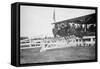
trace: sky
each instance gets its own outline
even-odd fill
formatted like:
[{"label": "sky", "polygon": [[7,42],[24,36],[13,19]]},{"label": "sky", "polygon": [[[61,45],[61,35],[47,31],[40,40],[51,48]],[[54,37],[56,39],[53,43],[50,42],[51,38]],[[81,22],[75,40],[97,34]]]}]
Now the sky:
[{"label": "sky", "polygon": [[56,22],[57,22],[73,18],[86,15],[90,14],[95,13],[95,10],[88,9],[84,9],[68,8],[64,8],[52,7],[48,7],[32,6],[21,6],[20,13],[20,19],[21,17],[20,22],[20,31],[21,37],[41,37],[48,36],[52,37],[53,35],[52,30],[54,26],[52,23],[54,23],[53,16],[53,12],[55,8],[55,16]]}]

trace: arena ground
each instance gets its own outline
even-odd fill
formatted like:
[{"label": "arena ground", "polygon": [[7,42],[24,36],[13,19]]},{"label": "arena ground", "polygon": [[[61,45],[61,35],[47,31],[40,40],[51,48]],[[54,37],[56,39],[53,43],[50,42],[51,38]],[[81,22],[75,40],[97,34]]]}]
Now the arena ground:
[{"label": "arena ground", "polygon": [[90,60],[95,59],[95,46],[88,46],[82,47],[84,46],[78,46],[80,47],[75,47],[63,48],[57,49],[47,50],[43,52],[39,52],[40,50],[40,48],[36,48],[26,49],[21,49],[20,52],[20,62],[21,64],[28,63],[35,63],[48,62],[63,61],[70,61],[85,60]]}]

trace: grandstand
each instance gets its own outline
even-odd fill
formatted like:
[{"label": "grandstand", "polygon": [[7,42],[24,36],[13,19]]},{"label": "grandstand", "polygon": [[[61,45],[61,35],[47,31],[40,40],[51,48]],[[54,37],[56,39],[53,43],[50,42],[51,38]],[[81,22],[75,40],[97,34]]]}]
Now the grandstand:
[{"label": "grandstand", "polygon": [[54,24],[54,27],[52,31],[53,31],[54,37],[59,37],[57,36],[62,37],[63,37],[71,35],[75,35],[79,37],[93,35],[95,35],[96,27],[96,14],[94,13],[92,14],[91,14],[83,16],[70,19],[61,21],[59,22],[51,23]]}]

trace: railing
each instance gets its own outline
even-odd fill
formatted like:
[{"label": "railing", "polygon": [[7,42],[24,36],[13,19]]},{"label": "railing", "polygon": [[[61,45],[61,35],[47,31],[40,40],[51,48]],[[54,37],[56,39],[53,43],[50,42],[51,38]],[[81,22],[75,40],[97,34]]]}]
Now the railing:
[{"label": "railing", "polygon": [[54,43],[47,43],[46,45],[46,43],[42,46],[41,47],[40,53],[41,52],[51,49],[59,48],[63,48],[67,47],[65,48],[72,47],[85,46],[94,46],[95,44],[95,42],[88,42],[90,43],[84,42],[58,42]]},{"label": "railing", "polygon": [[39,43],[26,43],[24,44],[20,44],[20,49],[24,49],[31,48],[36,48],[41,47],[41,44]]},{"label": "railing", "polygon": [[48,39],[41,41],[43,42],[37,43],[36,43],[29,41],[31,42],[27,43],[22,44],[24,43],[20,44],[20,49],[24,49],[33,48],[39,48],[40,47],[41,48],[40,52],[45,51],[51,49],[60,48],[71,47],[84,46],[94,46],[95,44],[95,40],[94,42],[92,37],[91,39],[90,37],[91,41],[84,41],[81,39],[77,39],[82,41],[76,41],[76,39],[72,39],[64,40],[60,41],[62,40],[58,41],[60,40],[53,41],[53,39],[49,40],[51,39],[47,40]]}]

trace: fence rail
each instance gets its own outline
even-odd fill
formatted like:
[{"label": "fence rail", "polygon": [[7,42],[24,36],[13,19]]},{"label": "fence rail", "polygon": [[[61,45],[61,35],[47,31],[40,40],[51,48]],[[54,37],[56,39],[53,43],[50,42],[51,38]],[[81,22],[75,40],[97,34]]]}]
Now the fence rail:
[{"label": "fence rail", "polygon": [[[20,44],[20,49],[24,49],[33,48],[37,48],[41,47],[41,48],[40,52],[45,51],[49,49],[61,48],[70,47],[84,46],[94,46],[95,45],[95,41],[92,40],[96,37],[89,38],[91,37],[86,37],[91,39],[89,40],[91,41],[83,41],[82,39],[78,39],[78,41],[75,40],[77,39],[71,39],[59,41],[58,39],[56,42],[53,42],[53,39],[49,40],[51,39],[47,40],[47,39],[39,43],[37,43],[31,42],[29,39],[30,42],[26,43],[22,44],[24,43]],[[85,36],[84,40],[86,38]],[[27,40],[27,41],[28,41],[29,40]],[[21,42],[22,42],[22,41],[21,40]]]}]

